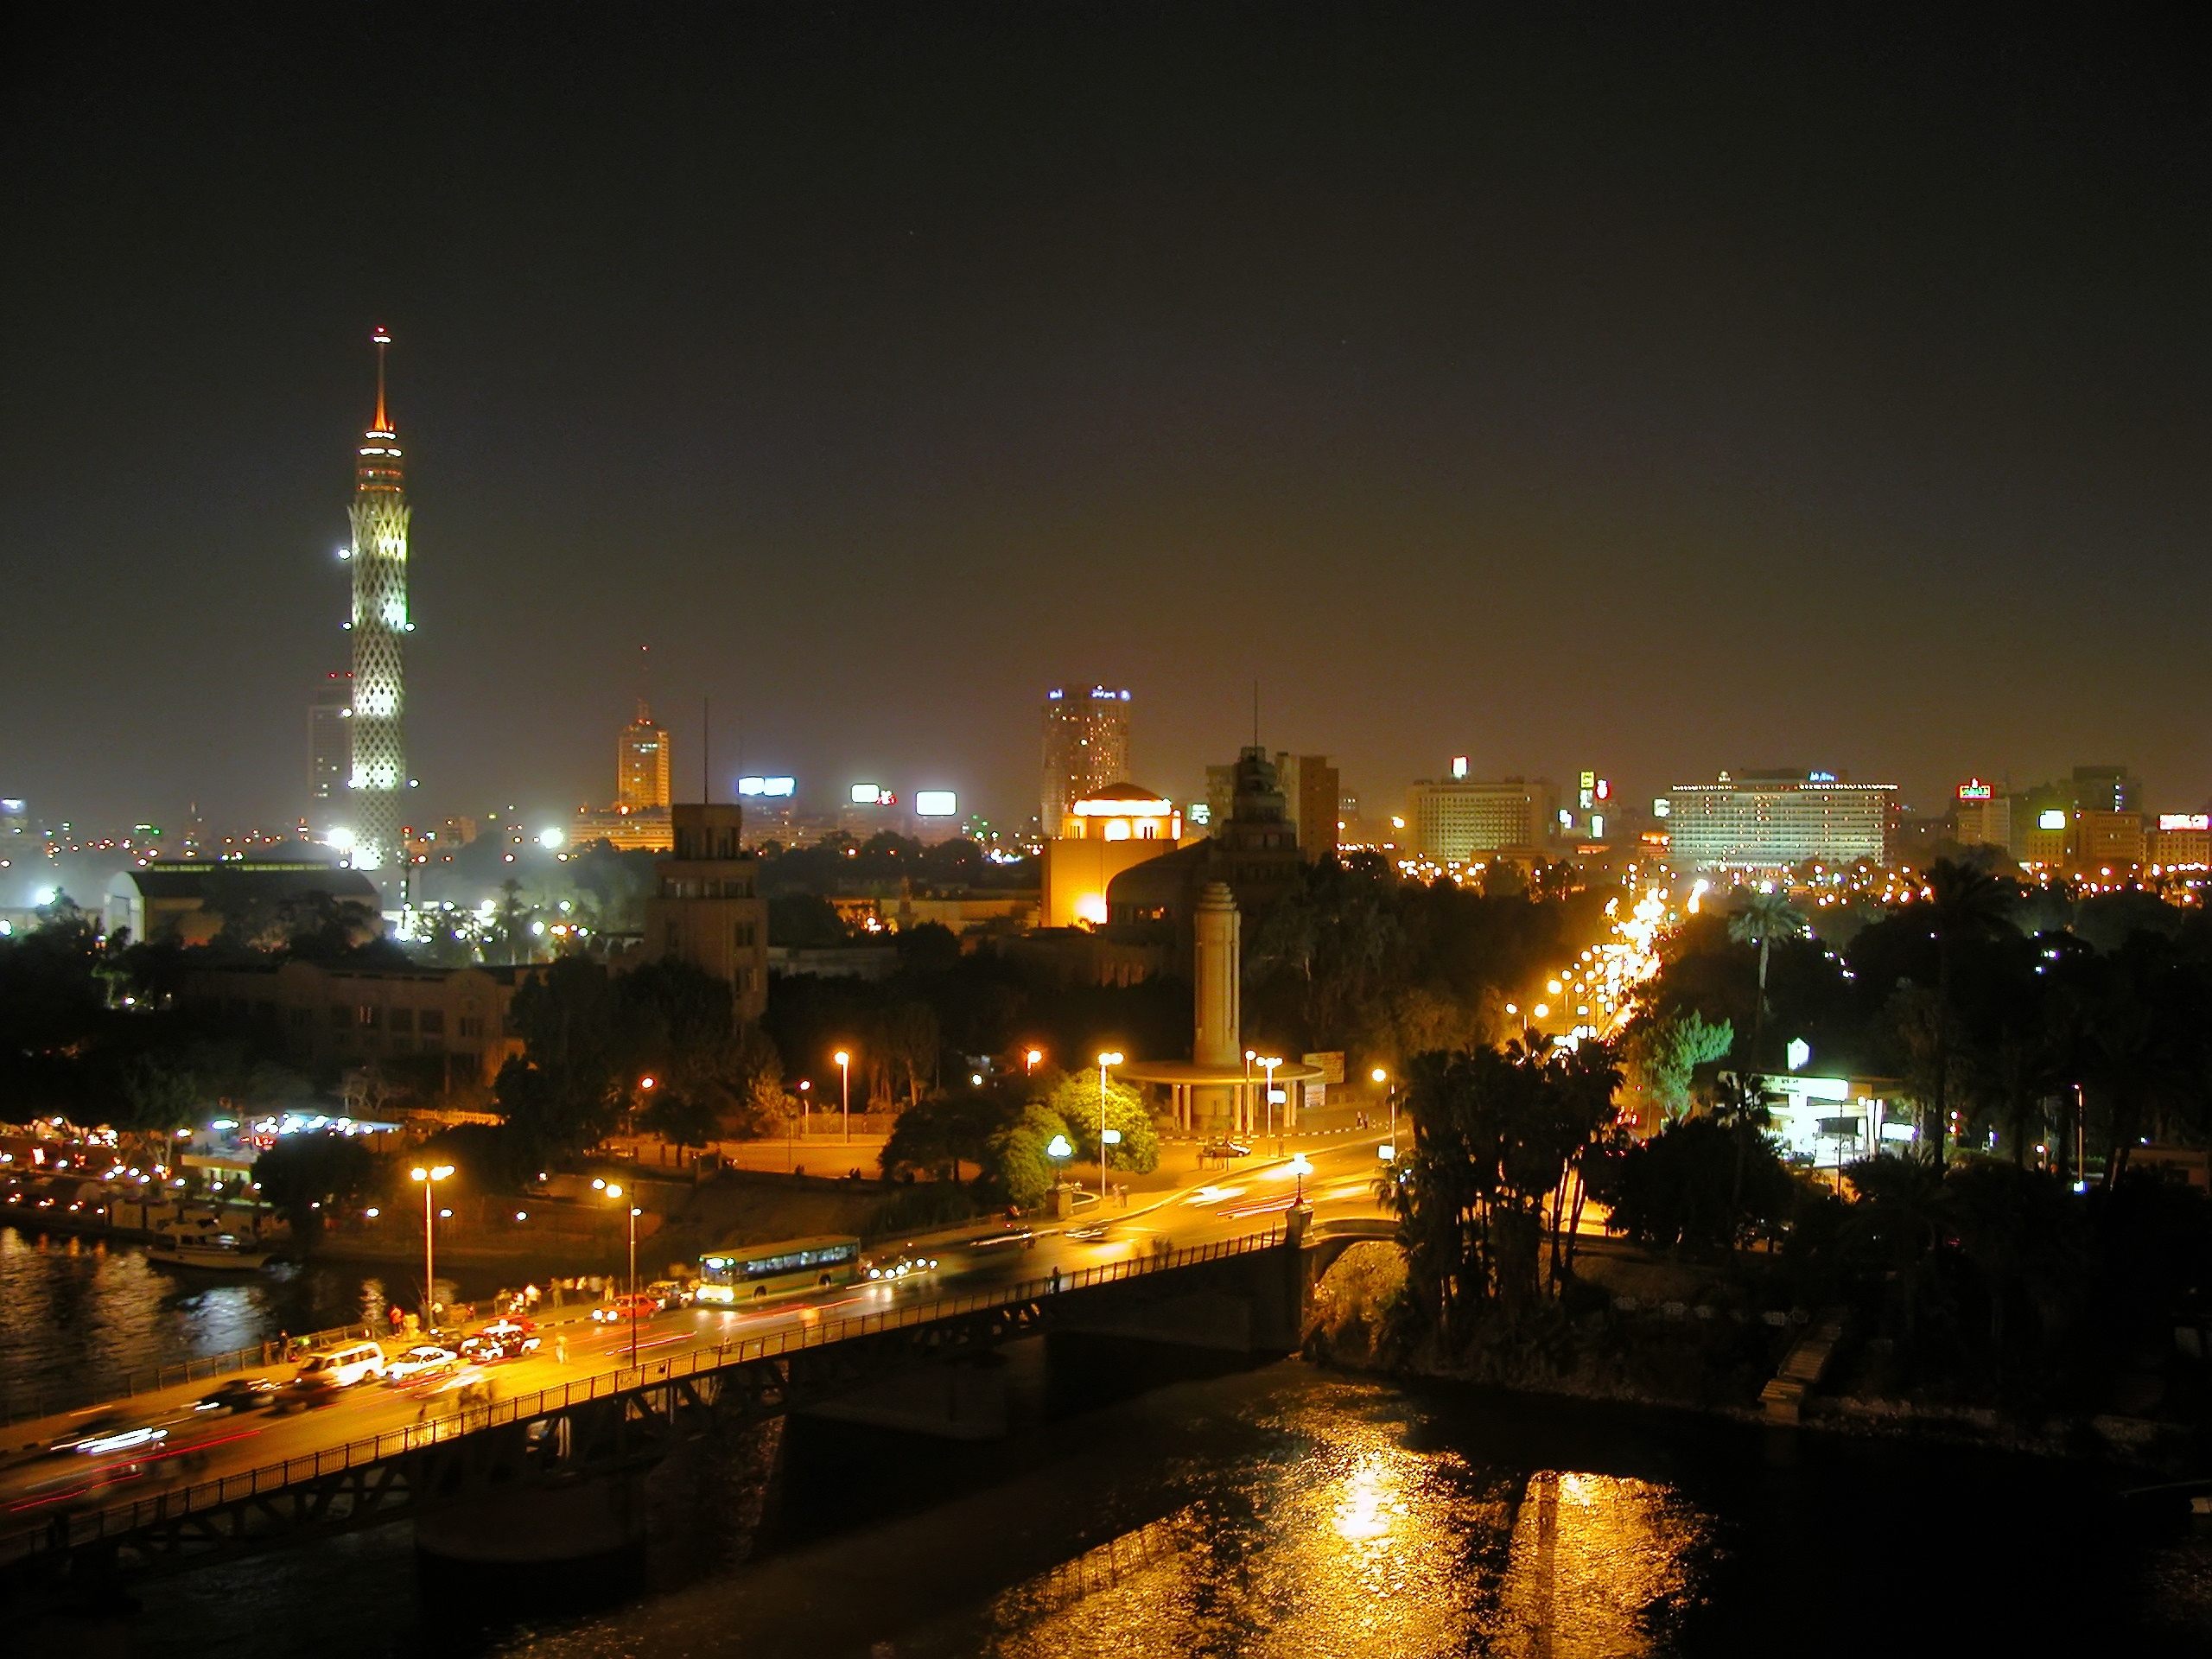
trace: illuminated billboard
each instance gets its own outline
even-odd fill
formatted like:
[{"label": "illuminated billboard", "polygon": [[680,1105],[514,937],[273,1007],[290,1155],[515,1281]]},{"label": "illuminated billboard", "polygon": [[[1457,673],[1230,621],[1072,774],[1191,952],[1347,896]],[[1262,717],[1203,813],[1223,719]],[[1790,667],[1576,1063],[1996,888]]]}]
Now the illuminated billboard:
[{"label": "illuminated billboard", "polygon": [[2038,827],[2044,830],[2059,830],[2067,828],[2067,813],[2063,809],[2048,809],[2040,812],[2038,818]]},{"label": "illuminated billboard", "polygon": [[872,784],[853,784],[849,790],[849,798],[851,804],[874,805],[879,804],[882,792],[879,786]]},{"label": "illuminated billboard", "polygon": [[955,791],[944,790],[919,790],[913,797],[915,815],[924,817],[950,817],[957,815],[957,798]]},{"label": "illuminated billboard", "polygon": [[1956,787],[1956,798],[1961,801],[1987,801],[1993,798],[1993,785],[1976,779],[1972,779]]},{"label": "illuminated billboard", "polygon": [[747,776],[739,779],[737,787],[740,797],[792,797],[795,793],[795,779],[787,777]]},{"label": "illuminated billboard", "polygon": [[2159,830],[2166,831],[2181,830],[2192,830],[2202,831],[2212,829],[2212,814],[2202,813],[2185,813],[2182,814],[2161,814],[2158,820]]}]

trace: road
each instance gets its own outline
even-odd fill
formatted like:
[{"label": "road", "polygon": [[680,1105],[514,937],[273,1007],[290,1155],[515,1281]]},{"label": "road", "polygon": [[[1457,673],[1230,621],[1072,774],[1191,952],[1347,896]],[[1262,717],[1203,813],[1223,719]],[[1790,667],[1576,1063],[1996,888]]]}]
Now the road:
[{"label": "road", "polygon": [[[1300,1180],[1290,1160],[1251,1159],[1162,1196],[1133,1196],[1128,1209],[1090,1207],[1068,1220],[969,1243],[918,1237],[912,1248],[938,1261],[938,1269],[888,1284],[855,1284],[787,1298],[763,1312],[696,1307],[664,1312],[638,1324],[636,1357],[645,1363],[907,1302],[991,1289],[1152,1253],[1160,1239],[1179,1249],[1250,1234],[1278,1224],[1302,1192],[1317,1221],[1376,1214],[1372,1186],[1380,1135],[1335,1139],[1303,1154],[1312,1171]],[[14,1427],[0,1460],[0,1532],[39,1524],[57,1509],[104,1505],[270,1465],[451,1413],[456,1398],[368,1382],[339,1393],[332,1404],[278,1415],[266,1410],[211,1417],[194,1408],[218,1382],[212,1379]],[[627,1367],[632,1346],[626,1326],[593,1323],[583,1310],[564,1310],[560,1319],[539,1322],[539,1351],[483,1369],[499,1398],[510,1398]],[[98,1454],[42,1451],[53,1440],[99,1423],[111,1434],[159,1429],[161,1439]],[[287,1364],[242,1373],[287,1382],[298,1368]],[[885,1241],[877,1255],[899,1255],[897,1241]],[[556,1357],[556,1338],[566,1338],[566,1361]]]}]

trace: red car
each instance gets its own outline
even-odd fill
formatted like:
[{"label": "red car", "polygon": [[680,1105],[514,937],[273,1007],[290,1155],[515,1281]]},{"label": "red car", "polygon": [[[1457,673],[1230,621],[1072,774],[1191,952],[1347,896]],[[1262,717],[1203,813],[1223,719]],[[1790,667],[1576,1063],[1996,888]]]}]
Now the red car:
[{"label": "red car", "polygon": [[590,1316],[594,1322],[616,1323],[625,1319],[638,1320],[647,1319],[662,1311],[661,1301],[655,1296],[641,1293],[632,1295],[624,1295],[594,1308]]}]

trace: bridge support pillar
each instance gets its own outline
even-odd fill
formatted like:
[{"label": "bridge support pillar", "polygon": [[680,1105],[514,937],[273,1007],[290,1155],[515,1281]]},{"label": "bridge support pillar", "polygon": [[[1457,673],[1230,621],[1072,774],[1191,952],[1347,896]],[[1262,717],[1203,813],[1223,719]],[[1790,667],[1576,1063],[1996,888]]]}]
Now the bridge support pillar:
[{"label": "bridge support pillar", "polygon": [[1003,1363],[950,1363],[925,1366],[805,1407],[803,1414],[826,1421],[855,1423],[957,1440],[975,1441],[1003,1439],[1008,1433],[1007,1386]]},{"label": "bridge support pillar", "polygon": [[646,1547],[646,1510],[642,1474],[628,1473],[546,1484],[521,1484],[441,1503],[415,1520],[417,1563],[425,1590],[435,1594],[445,1589],[480,1596],[490,1588],[549,1596],[565,1605],[625,1593],[643,1574]]}]

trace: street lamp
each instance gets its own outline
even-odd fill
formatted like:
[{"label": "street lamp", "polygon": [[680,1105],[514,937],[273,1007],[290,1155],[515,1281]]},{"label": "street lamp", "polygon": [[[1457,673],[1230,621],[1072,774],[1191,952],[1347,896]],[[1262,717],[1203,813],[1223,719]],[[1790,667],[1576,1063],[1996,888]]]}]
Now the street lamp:
[{"label": "street lamp", "polygon": [[1036,1068],[1045,1057],[1041,1049],[1032,1047],[1025,1053],[1025,1068],[1026,1075],[1033,1075]]},{"label": "street lamp", "polygon": [[1294,1203],[1296,1207],[1303,1208],[1303,1181],[1305,1177],[1312,1173],[1313,1166],[1302,1152],[1294,1159],[1290,1166],[1297,1180],[1296,1194]]},{"label": "street lamp", "polygon": [[[628,1254],[628,1297],[625,1311],[630,1334],[630,1363],[632,1369],[638,1365],[638,1344],[636,1294],[636,1218],[642,1212],[633,1205],[626,1206]],[[603,1190],[609,1199],[621,1199],[624,1189],[619,1185],[595,1179],[593,1183],[594,1188]]]},{"label": "street lamp", "polygon": [[[1117,1051],[1101,1052],[1098,1057],[1099,1073],[1100,1120],[1100,1196],[1103,1210],[1108,1196],[1107,1154],[1109,1130],[1107,1127],[1108,1086],[1107,1067],[1123,1064],[1124,1055]],[[1117,1141],[1119,1137],[1116,1133],[1113,1138]]]},{"label": "street lamp", "polygon": [[1239,1098],[1242,1122],[1237,1125],[1239,1133],[1250,1134],[1256,1127],[1257,1115],[1250,1112],[1250,1096],[1249,1086],[1252,1066],[1257,1058],[1256,1050],[1247,1048],[1243,1052],[1243,1079]]},{"label": "street lamp", "polygon": [[1275,1093],[1273,1080],[1275,1071],[1283,1062],[1281,1057],[1261,1057],[1257,1063],[1266,1070],[1267,1076],[1268,1135],[1274,1135],[1274,1112]]},{"label": "street lamp", "polygon": [[849,1144],[849,1068],[850,1056],[848,1051],[841,1049],[834,1053],[833,1059],[840,1069],[842,1096],[843,1136],[845,1141]]},{"label": "street lamp", "polygon": [[416,1166],[410,1171],[411,1179],[422,1184],[423,1195],[425,1274],[422,1322],[426,1340],[435,1333],[435,1276],[433,1192],[434,1185],[454,1174],[454,1166],[440,1165],[433,1166]]},{"label": "street lamp", "polygon": [[1389,1139],[1394,1145],[1396,1140],[1395,1127],[1395,1083],[1383,1068],[1377,1066],[1373,1069],[1370,1076],[1376,1084],[1386,1085],[1389,1121]]}]

